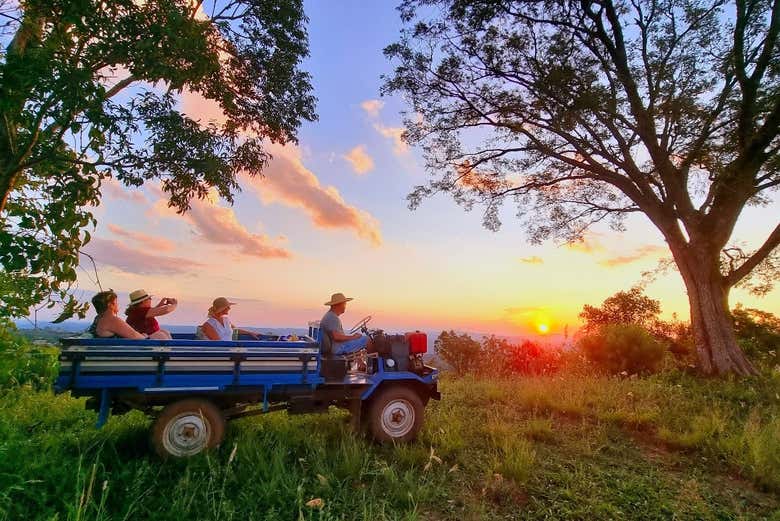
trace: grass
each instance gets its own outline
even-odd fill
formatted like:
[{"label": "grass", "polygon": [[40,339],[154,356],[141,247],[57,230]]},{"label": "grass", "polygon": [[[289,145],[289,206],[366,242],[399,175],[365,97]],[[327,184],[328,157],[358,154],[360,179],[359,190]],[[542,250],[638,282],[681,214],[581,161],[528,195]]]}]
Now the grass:
[{"label": "grass", "polygon": [[37,389],[38,384],[15,385],[0,391],[0,521],[22,519],[68,520],[291,519],[296,520],[563,519],[780,519],[780,379],[775,376],[742,382],[698,380],[677,372],[649,378],[612,378],[585,374],[493,380],[474,377],[442,380],[443,401],[428,404],[426,423],[417,444],[382,448],[350,433],[346,413],[334,410],[324,415],[291,416],[281,413],[232,421],[223,447],[185,462],[163,462],[152,455],[147,442],[149,420],[138,412],[112,418],[100,432],[94,428],[95,413],[83,410],[83,401]]}]

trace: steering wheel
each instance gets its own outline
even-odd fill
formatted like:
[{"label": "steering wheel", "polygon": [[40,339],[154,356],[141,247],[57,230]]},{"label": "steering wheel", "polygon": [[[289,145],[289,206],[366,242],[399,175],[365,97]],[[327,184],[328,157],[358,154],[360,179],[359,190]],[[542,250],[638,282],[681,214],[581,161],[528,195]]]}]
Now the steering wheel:
[{"label": "steering wheel", "polygon": [[353,334],[359,330],[364,329],[368,322],[373,318],[370,314],[362,319],[352,328],[350,330],[349,334]]}]

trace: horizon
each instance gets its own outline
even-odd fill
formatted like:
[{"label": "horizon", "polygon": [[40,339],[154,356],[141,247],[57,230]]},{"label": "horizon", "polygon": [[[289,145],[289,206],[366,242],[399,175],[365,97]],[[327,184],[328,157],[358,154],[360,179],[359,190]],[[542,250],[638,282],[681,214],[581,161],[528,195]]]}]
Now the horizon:
[{"label": "horizon", "polygon": [[[379,97],[380,76],[392,70],[382,53],[382,48],[396,40],[401,23],[394,6],[346,2],[333,5],[306,1],[311,54],[302,67],[312,74],[320,121],[302,125],[297,146],[269,147],[274,156],[263,178],[241,178],[242,188],[232,207],[215,197],[193,202],[191,211],[182,216],[168,208],[157,183],[130,190],[112,179],[104,182],[102,203],[93,211],[99,225],[84,250],[97,260],[96,272],[85,257],[79,275],[77,295],[84,301],[101,286],[116,289],[123,309],[130,291],[142,288],[157,296],[178,297],[181,306],[168,318],[179,323],[198,323],[213,298],[224,295],[240,303],[230,313],[236,323],[262,322],[278,328],[319,319],[326,309],[320,304],[337,291],[354,298],[342,320],[346,326],[371,313],[378,328],[402,330],[465,330],[511,336],[573,333],[581,326],[578,316],[584,304],[598,306],[606,298],[639,283],[642,272],[652,270],[670,253],[661,237],[644,216],[630,216],[622,233],[597,225],[580,243],[530,245],[511,204],[501,208],[502,229],[494,233],[482,227],[480,211],[467,212],[448,197],[430,197],[415,212],[407,209],[406,194],[427,178],[420,152],[402,142],[401,112],[407,108],[398,96]],[[747,249],[757,248],[780,214],[779,200],[763,207],[747,207],[735,229],[734,240]],[[661,302],[663,318],[688,318],[688,302],[680,276],[672,270],[646,286],[645,294]],[[735,288],[729,301],[780,315],[780,293],[776,290],[761,299]],[[182,110],[204,122],[222,117],[218,109],[187,91],[179,97]],[[344,30],[332,31],[332,19],[342,19]]]}]

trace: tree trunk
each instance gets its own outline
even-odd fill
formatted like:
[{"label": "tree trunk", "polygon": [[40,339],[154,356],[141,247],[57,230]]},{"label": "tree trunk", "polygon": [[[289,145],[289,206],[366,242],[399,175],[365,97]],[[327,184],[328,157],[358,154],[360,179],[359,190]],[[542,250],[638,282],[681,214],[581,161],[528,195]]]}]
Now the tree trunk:
[{"label": "tree trunk", "polygon": [[681,255],[678,253],[675,257],[687,289],[689,299],[692,328],[700,367],[705,374],[714,375],[734,374],[744,376],[758,374],[738,345],[728,304],[729,289],[718,269],[717,259],[707,259],[705,254],[692,255],[687,253]]}]

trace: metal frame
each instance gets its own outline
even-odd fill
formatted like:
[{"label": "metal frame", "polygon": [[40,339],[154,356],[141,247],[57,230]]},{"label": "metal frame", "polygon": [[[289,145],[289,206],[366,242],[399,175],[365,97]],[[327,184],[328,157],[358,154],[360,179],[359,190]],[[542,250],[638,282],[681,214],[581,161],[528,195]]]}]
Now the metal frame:
[{"label": "metal frame", "polygon": [[[309,337],[302,341],[254,340],[218,341],[182,339],[164,340],[93,339],[70,338],[61,341],[64,347],[60,354],[61,368],[55,383],[55,392],[71,391],[75,396],[99,397],[97,427],[102,426],[107,421],[113,401],[118,397],[131,395],[151,397],[156,404],[174,401],[175,397],[198,396],[235,400],[235,404],[241,404],[241,396],[262,396],[262,409],[244,411],[240,405],[225,410],[235,412],[228,417],[238,417],[281,409],[279,405],[270,403],[275,389],[287,388],[328,396],[343,389],[345,398],[366,400],[385,382],[415,381],[430,388],[432,397],[439,398],[436,388],[437,370],[423,376],[409,372],[385,371],[385,358],[377,355],[374,374],[348,373],[342,380],[326,381],[321,375],[321,358],[317,330],[314,339]],[[274,364],[280,367],[286,362],[297,369],[275,370]]]}]

